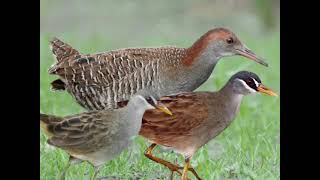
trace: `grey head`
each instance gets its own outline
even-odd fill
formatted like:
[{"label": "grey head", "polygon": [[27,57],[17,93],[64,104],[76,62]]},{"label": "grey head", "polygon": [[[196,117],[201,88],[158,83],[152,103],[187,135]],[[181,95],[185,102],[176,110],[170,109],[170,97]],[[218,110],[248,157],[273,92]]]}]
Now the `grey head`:
[{"label": "grey head", "polygon": [[260,78],[255,73],[247,71],[240,71],[232,76],[229,81],[228,86],[232,86],[231,87],[234,93],[239,94],[246,95],[258,92],[266,94],[272,96],[277,96],[277,94],[275,93],[270,89],[263,85]]},{"label": "grey head", "polygon": [[130,102],[129,100],[128,107],[130,107],[134,108],[138,111],[141,110],[143,111],[151,109],[155,109],[155,106],[152,105],[148,103],[146,99],[141,95],[133,95],[135,96],[131,97]]},{"label": "grey head", "polygon": [[[263,59],[259,57],[241,42],[237,36],[231,31],[225,28],[216,28],[209,31],[205,34],[191,47],[195,52],[195,54],[199,54],[197,52],[201,51],[203,57],[207,56],[208,57],[214,57],[210,59],[214,59],[216,61],[221,58],[229,56],[240,55],[245,57],[265,66],[269,66],[268,65]],[[205,49],[204,51],[202,50]]]},{"label": "grey head", "polygon": [[163,104],[162,103],[157,101],[153,96],[149,96],[149,98],[151,99],[147,100],[141,95],[134,95],[130,100],[128,104],[128,107],[134,110],[134,111],[141,112],[139,113],[143,112],[142,115],[144,112],[144,111],[153,109],[157,109],[169,115],[172,115],[172,112]]}]

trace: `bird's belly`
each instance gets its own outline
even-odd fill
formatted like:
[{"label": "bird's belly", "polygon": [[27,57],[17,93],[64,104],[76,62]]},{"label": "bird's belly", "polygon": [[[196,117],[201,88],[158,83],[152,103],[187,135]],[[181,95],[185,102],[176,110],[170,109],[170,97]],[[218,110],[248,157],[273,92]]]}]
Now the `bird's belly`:
[{"label": "bird's belly", "polygon": [[196,152],[197,150],[198,149],[192,146],[185,148],[180,148],[182,149],[178,148],[173,148],[173,149],[175,152],[180,154],[184,156],[185,157],[190,157],[194,155]]},{"label": "bird's belly", "polygon": [[98,150],[94,152],[83,154],[73,154],[71,155],[79,159],[87,161],[91,163],[95,166],[99,166],[115,158],[122,153],[122,151],[126,149],[131,143],[131,141],[124,140],[124,141],[119,140],[114,142],[122,142],[120,143],[110,144],[109,143],[107,147],[103,147]]},{"label": "bird's belly", "polygon": [[162,149],[164,149],[166,151],[174,151],[176,153],[183,155],[185,157],[189,157],[193,155],[197,150],[196,148],[192,146],[188,146],[187,148],[173,147],[169,147],[161,145],[160,145]]},{"label": "bird's belly", "polygon": [[155,139],[154,142],[165,147],[185,156],[185,157],[192,156],[199,149],[213,139],[228,127],[229,123],[226,123],[222,122],[221,123],[217,123],[214,127],[210,127],[210,125],[208,124],[202,126],[196,127],[198,128],[191,130],[193,131],[189,131],[188,136],[179,136],[171,137],[169,140],[163,141],[159,139]]}]

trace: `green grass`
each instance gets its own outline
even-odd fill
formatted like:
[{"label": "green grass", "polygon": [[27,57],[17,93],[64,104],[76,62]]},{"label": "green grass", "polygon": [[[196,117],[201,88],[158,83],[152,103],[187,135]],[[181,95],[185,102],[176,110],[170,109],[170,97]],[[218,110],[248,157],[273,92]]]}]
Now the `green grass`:
[{"label": "green grass", "polygon": [[[240,113],[232,124],[221,134],[198,151],[192,160],[192,164],[203,179],[280,179],[280,172],[279,168],[280,160],[280,136],[279,132],[280,126],[280,99],[259,94],[245,97],[240,109]],[[266,68],[258,64],[241,57],[236,57],[224,58],[219,62],[214,71],[214,77],[210,78],[205,84],[200,87],[197,91],[209,90],[214,91],[222,87],[232,74],[241,70],[248,70],[257,73],[260,77],[265,85],[273,89],[280,94],[280,74],[279,70],[280,64],[280,60],[279,33],[275,33],[269,36],[256,39],[249,38],[250,36],[242,35],[241,38],[244,43],[254,51],[268,60],[270,67]],[[100,176],[112,175],[124,177],[126,179],[132,179],[137,176],[140,179],[168,179],[170,172],[162,166],[154,163],[148,159],[144,157],[143,153],[148,144],[143,138],[137,137],[134,144],[129,150],[125,150],[120,156],[105,165],[99,175]],[[62,116],[74,114],[85,111],[67,93],[51,92],[49,83],[57,77],[47,75],[47,69],[55,62],[49,49],[48,36],[41,36],[40,41],[41,49],[40,56],[41,62],[40,77],[40,111],[46,113]],[[67,163],[68,157],[66,153],[59,149],[50,147],[46,143],[46,136],[40,130],[40,161],[41,179],[57,179],[59,174]],[[80,50],[84,53],[90,53],[94,52],[115,49],[112,45],[112,41],[103,41],[104,37],[96,37],[85,39],[77,39],[77,37],[67,36],[59,36],[64,40]],[[87,163],[83,163],[72,167],[67,171],[67,179],[84,179],[84,174],[88,171],[92,176],[93,168]],[[183,161],[182,156],[156,148],[153,154],[173,162],[177,156],[178,161],[181,165]],[[171,44],[174,42],[162,41],[158,39],[149,39],[146,46],[150,45],[155,46],[158,44]],[[175,42],[180,46],[189,46],[188,41]],[[190,179],[196,179],[190,174]],[[128,46],[123,42],[123,47]],[[177,175],[174,179],[179,179]],[[191,38],[189,42],[193,42]]]}]

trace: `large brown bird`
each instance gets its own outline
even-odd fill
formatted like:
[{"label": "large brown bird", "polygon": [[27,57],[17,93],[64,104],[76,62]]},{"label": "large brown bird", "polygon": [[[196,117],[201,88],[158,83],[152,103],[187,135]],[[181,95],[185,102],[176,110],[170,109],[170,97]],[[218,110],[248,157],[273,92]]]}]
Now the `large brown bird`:
[{"label": "large brown bird", "polygon": [[[232,76],[228,82],[223,88],[216,92],[188,92],[162,97],[159,102],[163,103],[173,114],[173,116],[166,116],[157,110],[147,110],[143,117],[142,127],[139,134],[153,143],[146,151],[145,155],[152,160],[168,167],[171,171],[175,171],[182,175],[183,180],[187,179],[187,171],[189,170],[199,179],[201,179],[194,169],[190,165],[190,160],[197,150],[203,146],[209,141],[221,133],[224,129],[228,127],[237,115],[242,100],[245,95],[257,92],[264,93],[273,96],[277,96],[274,92],[263,85],[259,77],[254,73],[245,71],[241,71]],[[180,167],[169,162],[161,159],[152,155],[152,150],[157,144],[172,149],[185,157],[185,165],[182,173],[179,171]]]},{"label": "large brown bird", "polygon": [[49,74],[58,75],[60,78],[52,82],[52,89],[57,90],[67,90],[76,100],[79,104],[88,110],[99,110],[109,108],[117,108],[117,104],[122,101],[128,100],[134,94],[139,93],[144,96],[147,95],[152,95],[158,98],[166,95],[192,91],[204,83],[210,76],[216,64],[220,58],[228,56],[239,55],[249,58],[267,67],[265,62],[244,45],[234,33],[225,28],[217,28],[209,31],[201,37],[188,48],[180,48],[171,46],[155,48],[131,48],[116,50],[100,53],[84,55],[69,45],[56,38],[51,41],[52,51],[56,58],[57,62],[49,70]]}]

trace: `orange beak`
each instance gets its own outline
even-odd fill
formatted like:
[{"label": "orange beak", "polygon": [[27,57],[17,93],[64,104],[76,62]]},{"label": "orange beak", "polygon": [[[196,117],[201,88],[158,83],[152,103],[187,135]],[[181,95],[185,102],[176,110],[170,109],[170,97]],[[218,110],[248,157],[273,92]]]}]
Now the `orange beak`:
[{"label": "orange beak", "polygon": [[157,100],[152,96],[150,96],[153,106],[157,109],[171,116],[173,115],[171,111],[162,103],[161,102],[157,102]]},{"label": "orange beak", "polygon": [[278,97],[278,95],[270,89],[266,87],[262,84],[261,84],[257,87],[257,91],[261,93],[268,94],[266,95],[274,96]]},{"label": "orange beak", "polygon": [[156,108],[165,113],[171,116],[173,115],[171,111],[163,104],[162,103],[158,103],[156,106]]}]

